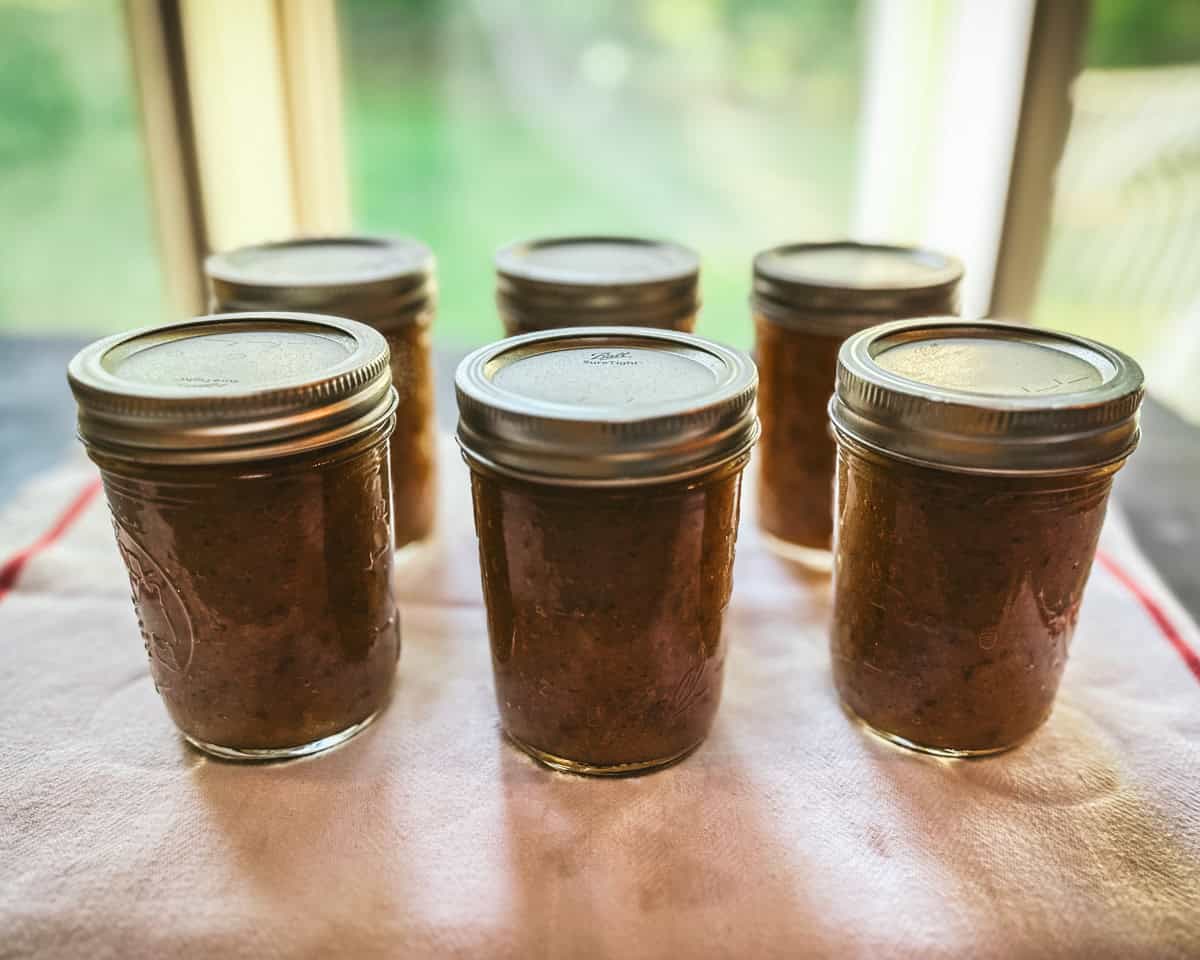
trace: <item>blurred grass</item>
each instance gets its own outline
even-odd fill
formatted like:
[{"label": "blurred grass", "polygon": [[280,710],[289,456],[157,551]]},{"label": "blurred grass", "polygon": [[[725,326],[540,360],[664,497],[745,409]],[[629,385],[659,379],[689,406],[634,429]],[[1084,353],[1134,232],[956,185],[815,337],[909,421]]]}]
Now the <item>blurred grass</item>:
[{"label": "blurred grass", "polygon": [[[703,261],[701,333],[733,342],[747,343],[750,258],[757,249],[787,239],[790,234],[764,229],[760,220],[727,225],[706,223],[693,230],[664,203],[641,203],[620,184],[580,171],[513,118],[503,122],[490,115],[471,117],[450,133],[443,128],[434,105],[418,97],[392,97],[385,105],[353,100],[350,143],[353,150],[356,226],[366,231],[403,233],[419,237],[437,252],[440,287],[439,337],[462,345],[494,339],[500,330],[493,299],[493,252],[503,244],[532,237],[567,234],[629,234],[671,239],[696,247]],[[840,141],[832,136],[824,166],[813,178],[826,183],[833,199],[847,192],[854,131],[847,129]],[[795,236],[841,236],[845,231],[845,209],[818,210],[811,207],[798,215]],[[406,117],[403,126],[395,123],[397,113]],[[694,187],[682,198],[702,192]]]},{"label": "blurred grass", "polygon": [[826,0],[797,8],[787,3],[656,0],[639,6],[614,2],[566,7],[545,2],[523,4],[520,9],[462,2],[382,4],[368,0],[344,0],[341,9],[348,104],[347,123],[357,228],[414,235],[428,242],[438,255],[441,303],[438,327],[441,341],[467,345],[500,335],[493,299],[492,253],[503,244],[536,236],[589,233],[631,234],[673,239],[695,247],[703,258],[700,333],[739,344],[749,343],[750,257],[760,248],[800,236],[843,236],[848,221],[857,119],[861,47],[855,4]]},{"label": "blurred grass", "polygon": [[144,179],[143,159],[119,0],[59,0],[54,4],[0,0],[0,224],[0,329],[34,333],[103,332],[161,321],[163,314],[162,289]]}]

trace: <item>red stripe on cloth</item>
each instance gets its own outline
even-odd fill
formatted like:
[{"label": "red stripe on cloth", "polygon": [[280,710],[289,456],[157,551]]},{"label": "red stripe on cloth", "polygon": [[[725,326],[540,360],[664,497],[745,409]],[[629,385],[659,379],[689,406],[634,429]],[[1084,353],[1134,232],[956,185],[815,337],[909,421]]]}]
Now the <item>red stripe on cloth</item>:
[{"label": "red stripe on cloth", "polygon": [[31,559],[61,538],[77,520],[102,487],[99,478],[90,481],[75,497],[59,516],[51,527],[29,545],[11,556],[0,565],[0,602],[14,588],[21,573]]},{"label": "red stripe on cloth", "polygon": [[1196,678],[1200,681],[1200,654],[1191,648],[1179,630],[1160,605],[1139,582],[1114,559],[1104,551],[1098,551],[1097,558],[1109,573],[1135,597]]}]

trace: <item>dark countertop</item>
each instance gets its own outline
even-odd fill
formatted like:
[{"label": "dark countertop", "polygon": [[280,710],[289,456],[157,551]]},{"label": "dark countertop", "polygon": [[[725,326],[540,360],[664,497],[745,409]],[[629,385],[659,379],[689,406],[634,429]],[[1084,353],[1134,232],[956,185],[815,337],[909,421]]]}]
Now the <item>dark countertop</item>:
[{"label": "dark countertop", "polygon": [[[1118,477],[1115,496],[1129,517],[1138,542],[1193,617],[1200,618],[1200,428],[1187,423],[1151,398],[1143,407],[1143,438],[1141,447]],[[74,404],[64,377],[67,361],[86,341],[79,339],[0,337],[0,505],[29,477],[59,461],[74,442]],[[452,373],[461,351],[441,350],[438,356],[438,417],[444,429],[452,429],[455,420]]]}]

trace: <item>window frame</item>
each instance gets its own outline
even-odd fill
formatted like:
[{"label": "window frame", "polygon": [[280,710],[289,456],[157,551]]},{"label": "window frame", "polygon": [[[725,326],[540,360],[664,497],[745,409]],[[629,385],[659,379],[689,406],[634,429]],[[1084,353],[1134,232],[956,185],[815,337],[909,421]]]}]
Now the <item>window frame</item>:
[{"label": "window frame", "polygon": [[159,248],[171,311],[181,317],[205,312],[207,299],[202,260],[212,250],[294,236],[345,232],[351,223],[342,116],[342,92],[334,0],[125,0],[125,22],[135,73]]}]

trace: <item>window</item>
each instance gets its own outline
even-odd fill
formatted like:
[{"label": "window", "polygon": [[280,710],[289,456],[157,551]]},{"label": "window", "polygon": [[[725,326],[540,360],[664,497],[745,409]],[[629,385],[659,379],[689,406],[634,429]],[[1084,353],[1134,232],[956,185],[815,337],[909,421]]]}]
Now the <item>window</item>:
[{"label": "window", "polygon": [[53,3],[0,1],[0,236],[0,331],[103,333],[159,320],[163,310],[161,282],[146,189],[138,120],[120,4],[115,1],[63,0]]},{"label": "window", "polygon": [[[637,234],[678,240],[696,248],[703,259],[701,333],[745,347],[751,332],[746,301],[752,253],[779,242],[847,236],[940,247],[968,261],[963,308],[972,316],[1021,302],[1008,314],[1106,339],[1143,360],[1153,388],[1200,418],[1200,401],[1183,388],[1200,359],[1200,289],[1192,263],[1200,246],[1200,8],[1194,0],[1093,0],[1067,144],[1061,161],[1044,269],[1026,230],[1008,230],[1005,209],[1015,149],[1027,143],[1022,92],[1042,56],[1068,63],[1062,40],[1078,41],[1087,3],[1043,0],[644,0],[523,0],[55,0],[0,0],[0,329],[100,333],[184,315],[204,300],[196,262],[203,249],[344,229],[417,235],[437,252],[442,293],[439,340],[460,348],[496,337],[492,254],[511,240],[582,231]],[[996,300],[992,272],[1015,249],[1026,261],[1004,273],[1006,297]],[[1048,11],[1065,11],[1053,44],[1035,26]],[[1057,153],[1030,177],[1047,195]],[[1043,197],[1026,207],[1045,223],[1050,203]],[[131,43],[141,84],[132,84]]]},{"label": "window", "polygon": [[844,0],[659,0],[591,3],[340,0],[353,209],[356,229],[411,234],[429,243],[438,255],[441,289],[440,338],[463,345],[483,342],[501,334],[493,300],[492,254],[501,244],[542,235],[588,232],[637,234],[678,240],[697,249],[703,260],[700,333],[745,346],[751,334],[747,305],[752,253],[767,246],[801,237],[842,237],[850,228],[863,50],[858,4]]},{"label": "window", "polygon": [[1095,0],[1086,41],[1085,68],[1073,86],[1073,119],[1059,171],[1049,247],[1034,315],[1037,323],[1094,337],[1130,352],[1146,366],[1150,389],[1192,418],[1200,420],[1200,397],[1192,386],[1200,359],[1200,280],[1196,271],[1200,250],[1200,5],[1191,0],[1163,0],[1150,6],[1135,0]]}]

